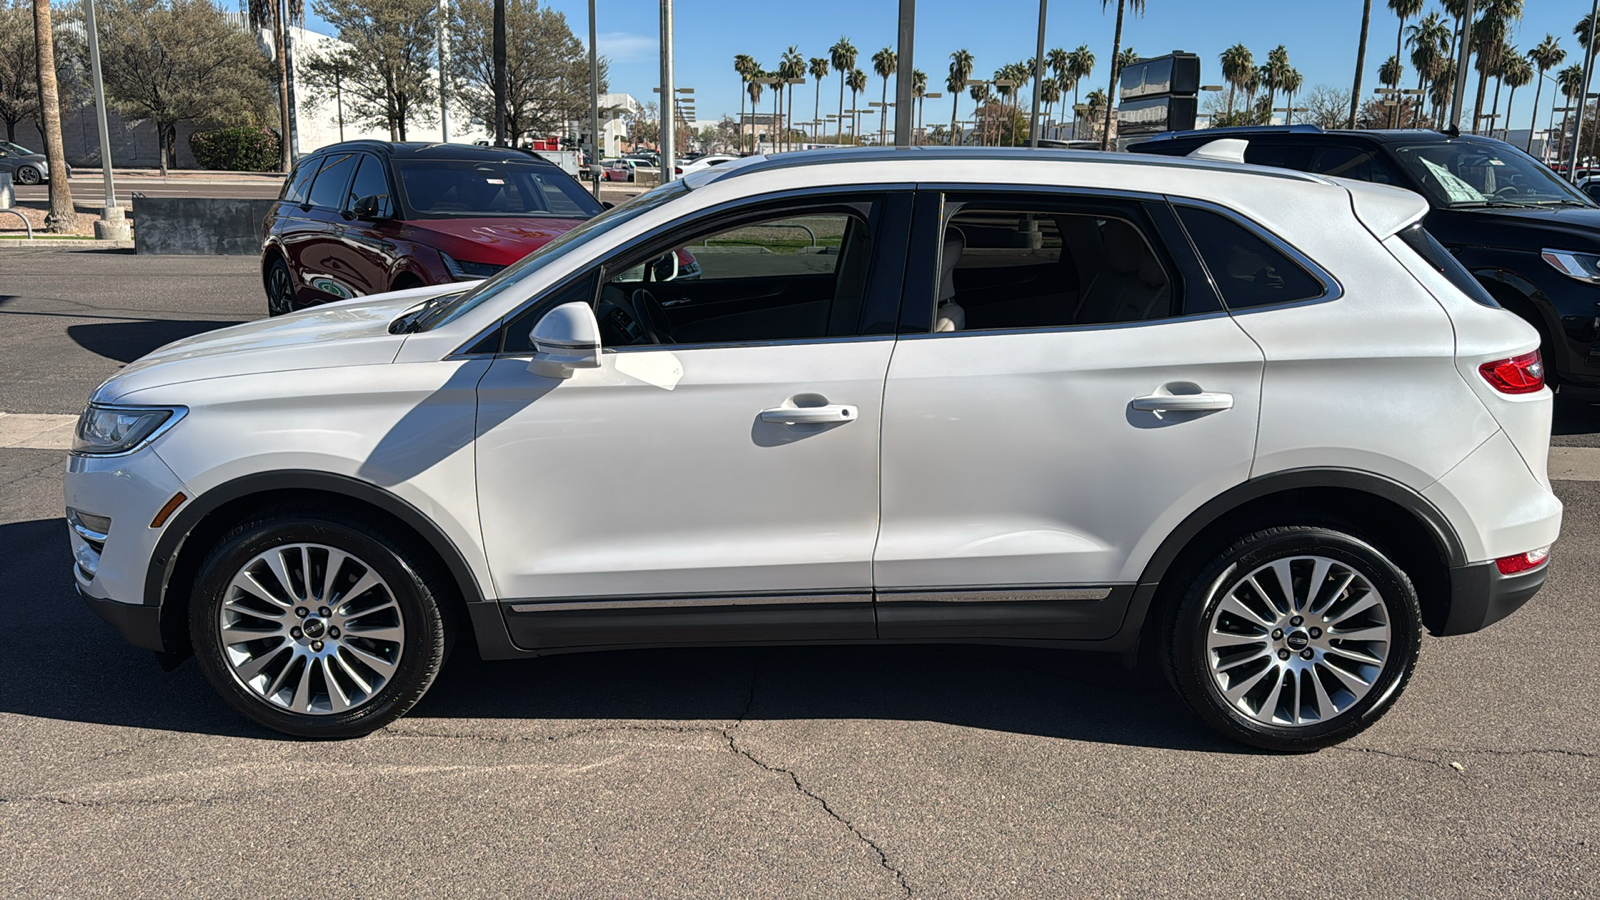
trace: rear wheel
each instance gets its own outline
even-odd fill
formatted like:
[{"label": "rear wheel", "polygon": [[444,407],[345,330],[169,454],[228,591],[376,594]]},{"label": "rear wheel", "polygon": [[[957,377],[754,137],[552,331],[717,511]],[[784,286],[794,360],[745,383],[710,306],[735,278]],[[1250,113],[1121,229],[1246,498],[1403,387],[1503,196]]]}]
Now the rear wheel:
[{"label": "rear wheel", "polygon": [[292,276],[287,263],[281,258],[275,258],[268,264],[264,278],[264,285],[267,295],[269,316],[282,315],[293,311],[295,295]]},{"label": "rear wheel", "polygon": [[244,522],[225,535],[203,563],[190,608],[190,631],[198,662],[210,683],[237,711],[267,727],[298,737],[345,738],[367,734],[402,716],[421,698],[437,675],[447,650],[444,623],[426,562],[373,523],[335,511],[311,508],[270,511]]},{"label": "rear wheel", "polygon": [[1244,743],[1275,751],[1309,751],[1341,742],[1369,726],[1396,700],[1412,674],[1420,647],[1421,619],[1417,595],[1407,575],[1374,546],[1350,534],[1328,528],[1299,526],[1268,529],[1246,536],[1219,554],[1199,573],[1167,621],[1165,661],[1171,681],[1192,709],[1215,730]]},{"label": "rear wheel", "polygon": [[36,185],[41,183],[42,179],[42,175],[39,169],[35,167],[26,165],[19,167],[16,171],[16,183],[22,185]]}]

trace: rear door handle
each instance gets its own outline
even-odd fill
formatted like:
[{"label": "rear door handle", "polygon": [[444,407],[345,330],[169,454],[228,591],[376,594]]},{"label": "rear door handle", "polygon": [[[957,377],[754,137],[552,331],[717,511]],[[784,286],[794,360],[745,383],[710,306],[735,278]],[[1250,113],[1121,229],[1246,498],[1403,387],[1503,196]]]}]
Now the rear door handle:
[{"label": "rear door handle", "polygon": [[779,407],[762,410],[760,414],[761,421],[776,424],[800,425],[805,424],[835,424],[855,421],[860,413],[855,405],[826,405],[814,407]]},{"label": "rear door handle", "polygon": [[1222,392],[1200,392],[1198,393],[1172,394],[1158,393],[1135,398],[1131,402],[1132,408],[1139,411],[1166,412],[1218,411],[1231,409],[1234,402],[1232,394]]}]

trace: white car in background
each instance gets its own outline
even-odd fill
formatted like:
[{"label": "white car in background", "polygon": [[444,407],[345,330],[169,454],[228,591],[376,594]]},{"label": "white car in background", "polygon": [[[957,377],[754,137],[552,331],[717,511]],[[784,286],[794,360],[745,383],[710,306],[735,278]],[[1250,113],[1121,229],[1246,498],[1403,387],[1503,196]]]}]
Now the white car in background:
[{"label": "white car in background", "polygon": [[[1545,473],[1552,407],[1530,326],[1495,304],[1419,225],[1427,203],[1399,189],[1237,164],[1243,141],[1221,141],[1194,159],[1000,149],[840,150],[741,160],[672,181],[579,226],[489,280],[360,298],[180,340],[128,366],[92,393],[64,479],[77,589],[130,640],[175,664],[192,652],[212,685],[245,716],[294,736],[342,737],[365,734],[403,715],[431,685],[452,642],[494,660],[602,648],[703,644],[985,642],[1131,653],[1145,645],[1195,712],[1224,735],[1275,751],[1316,749],[1358,733],[1392,706],[1413,672],[1423,634],[1471,633],[1513,612],[1543,585],[1562,514]],[[1430,663],[1472,665],[1458,643],[1432,650]],[[700,277],[680,278],[681,247],[693,247]]]},{"label": "white car in background", "polygon": [[686,175],[731,162],[737,161],[741,157],[726,155],[705,155],[688,162],[681,162],[674,168],[677,175]]}]

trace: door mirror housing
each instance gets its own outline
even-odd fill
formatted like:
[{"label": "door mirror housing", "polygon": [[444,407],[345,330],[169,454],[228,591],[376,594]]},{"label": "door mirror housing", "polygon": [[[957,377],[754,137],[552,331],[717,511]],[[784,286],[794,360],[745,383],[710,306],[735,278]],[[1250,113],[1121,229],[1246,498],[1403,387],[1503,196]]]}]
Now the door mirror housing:
[{"label": "door mirror housing", "polygon": [[357,199],[352,206],[352,213],[355,218],[363,220],[374,220],[379,218],[380,201],[376,195],[369,195]]},{"label": "door mirror housing", "polygon": [[601,365],[600,358],[601,343],[599,325],[593,309],[587,302],[575,301],[557,306],[541,317],[530,332],[530,341],[535,350],[528,369],[534,373],[560,378],[568,378],[577,368],[597,368]]},{"label": "door mirror housing", "polygon": [[665,283],[673,280],[679,275],[679,264],[676,250],[670,250],[650,264],[651,280],[657,283]]}]

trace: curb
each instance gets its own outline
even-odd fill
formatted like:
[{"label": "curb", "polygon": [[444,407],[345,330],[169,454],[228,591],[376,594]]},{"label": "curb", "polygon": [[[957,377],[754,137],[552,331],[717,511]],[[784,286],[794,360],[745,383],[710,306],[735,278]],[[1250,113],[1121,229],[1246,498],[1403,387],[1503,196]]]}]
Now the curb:
[{"label": "curb", "polygon": [[97,250],[123,249],[130,250],[134,248],[134,240],[59,239],[41,238],[31,239],[0,239],[0,251],[8,249],[64,249]]}]

